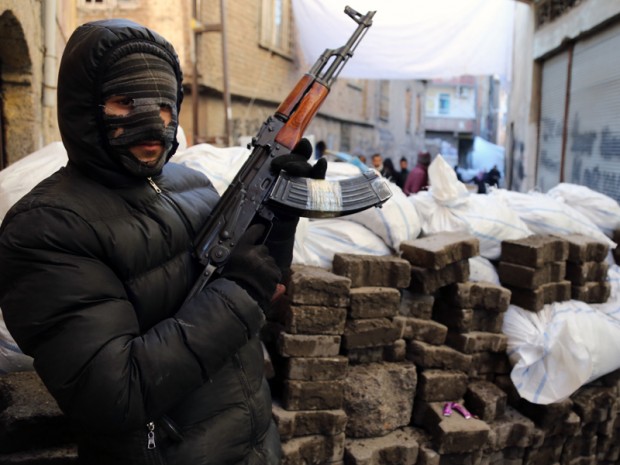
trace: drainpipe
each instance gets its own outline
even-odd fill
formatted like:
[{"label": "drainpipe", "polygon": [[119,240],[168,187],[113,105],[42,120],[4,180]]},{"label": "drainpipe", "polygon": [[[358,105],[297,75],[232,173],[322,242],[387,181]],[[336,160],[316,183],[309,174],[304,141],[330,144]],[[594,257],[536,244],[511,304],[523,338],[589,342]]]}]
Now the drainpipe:
[{"label": "drainpipe", "polygon": [[44,44],[45,52],[44,60],[43,93],[43,105],[47,107],[54,107],[56,104],[56,75],[57,71],[56,42],[56,24],[57,0],[46,0],[44,3]]}]

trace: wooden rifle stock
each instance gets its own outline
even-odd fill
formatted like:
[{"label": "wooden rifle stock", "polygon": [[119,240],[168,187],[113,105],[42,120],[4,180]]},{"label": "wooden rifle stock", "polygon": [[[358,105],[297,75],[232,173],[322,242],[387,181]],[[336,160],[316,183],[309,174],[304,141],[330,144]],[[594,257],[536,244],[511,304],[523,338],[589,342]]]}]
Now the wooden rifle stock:
[{"label": "wooden rifle stock", "polygon": [[373,11],[363,15],[346,6],[345,11],[359,26],[344,46],[333,50],[327,48],[308,73],[303,76],[289,95],[280,105],[274,115],[268,117],[251,143],[253,150],[249,157],[219,200],[198,236],[194,251],[196,256],[205,268],[186,299],[190,299],[199,292],[225,264],[241,236],[258,217],[264,222],[271,222],[275,215],[272,210],[282,209],[298,216],[315,217],[333,217],[345,215],[375,206],[380,206],[392,196],[385,180],[374,173],[339,182],[290,177],[285,173],[274,173],[270,166],[274,158],[289,156],[328,94],[331,86],[363,36],[372,23]]}]

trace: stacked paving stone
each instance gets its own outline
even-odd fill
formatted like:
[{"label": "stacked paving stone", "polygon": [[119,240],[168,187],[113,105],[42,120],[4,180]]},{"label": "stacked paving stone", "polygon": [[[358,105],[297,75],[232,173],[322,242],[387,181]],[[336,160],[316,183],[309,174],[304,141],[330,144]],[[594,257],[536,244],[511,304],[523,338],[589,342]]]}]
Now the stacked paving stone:
[{"label": "stacked paving stone", "polygon": [[339,355],[342,335],[345,328],[351,281],[347,278],[338,276],[316,267],[294,267],[286,294],[274,307],[269,315],[264,338],[271,349],[271,357],[275,366],[275,376],[272,380],[272,389],[274,393],[273,412],[282,441],[283,449],[283,465],[308,463],[335,464],[342,463],[347,418],[343,408],[344,380],[348,362],[346,357]]},{"label": "stacked paving stone", "polygon": [[524,309],[536,312],[541,310],[545,304],[563,301],[571,299],[571,282],[565,279],[566,273],[566,261],[568,257],[569,249],[568,242],[560,237],[548,235],[533,235],[522,239],[503,241],[501,247],[501,255],[497,270],[501,284],[511,291],[511,303]]},{"label": "stacked paving stone", "polygon": [[586,236],[578,234],[572,234],[561,237],[568,242],[568,255],[566,265],[566,279],[571,282],[571,299],[583,301],[587,303],[603,303],[607,301],[610,295],[611,288],[607,278],[609,264],[605,261],[610,250],[608,244],[596,241]]},{"label": "stacked paving stone", "polygon": [[333,262],[333,273],[351,279],[350,301],[342,342],[341,353],[348,357],[349,365],[345,382],[344,408],[348,417],[346,429],[345,462],[350,465],[382,463],[416,464],[422,447],[422,455],[435,454],[431,449],[419,446],[426,434],[413,428],[409,427],[417,381],[415,366],[406,359],[406,347],[398,324],[394,321],[399,312],[401,298],[400,289],[408,287],[411,275],[409,262],[397,257],[380,257],[367,255],[335,254]]},{"label": "stacked paving stone", "polygon": [[534,464],[570,464],[608,465],[620,463],[620,424],[618,412],[620,408],[619,401],[620,371],[615,371],[581,388],[568,399],[547,405],[537,405],[520,398],[512,385],[504,385],[505,390],[508,394],[508,401],[516,409],[533,421],[536,426],[533,432],[531,446],[524,451],[521,462],[525,465]]},{"label": "stacked paving stone", "polygon": [[465,283],[456,283],[442,288],[438,291],[433,311],[433,319],[445,325],[448,329],[445,344],[464,354],[471,355],[471,364],[469,372],[469,379],[483,379],[494,381],[495,376],[509,373],[511,368],[506,352],[507,338],[502,332],[503,319],[510,303],[511,292],[506,288],[492,283],[482,282],[469,282]]},{"label": "stacked paving stone", "polygon": [[[411,283],[401,317],[407,342],[407,358],[414,362],[418,370],[418,388],[416,394],[412,423],[430,434],[432,447],[440,456],[441,463],[478,463],[490,432],[489,426],[482,420],[475,418],[466,419],[456,411],[445,417],[443,409],[447,402],[464,403],[464,397],[467,392],[473,361],[473,353],[483,351],[486,346],[476,334],[464,339],[460,335],[471,332],[476,328],[483,329],[487,323],[482,323],[483,318],[479,314],[473,324],[473,300],[482,311],[480,297],[471,298],[471,287],[465,287],[469,278],[469,259],[479,254],[479,241],[471,235],[460,233],[440,233],[401,243],[400,249],[403,257],[412,265]],[[477,295],[485,294],[476,288]],[[496,318],[494,329],[500,324]]]}]

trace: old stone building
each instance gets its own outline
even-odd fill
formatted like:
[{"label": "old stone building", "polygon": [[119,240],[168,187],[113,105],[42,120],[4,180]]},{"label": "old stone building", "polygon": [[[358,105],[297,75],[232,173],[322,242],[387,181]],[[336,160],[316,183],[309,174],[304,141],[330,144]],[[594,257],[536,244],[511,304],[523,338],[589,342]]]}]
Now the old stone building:
[{"label": "old stone building", "polygon": [[[158,31],[172,42],[179,55],[185,78],[185,99],[180,118],[189,143],[208,142],[218,145],[240,145],[255,135],[262,122],[273,112],[312,64],[301,62],[296,47],[291,1],[275,2],[268,0],[246,0],[239,2],[185,0],[173,3],[153,0],[0,0],[0,57],[2,64],[2,133],[3,167],[59,138],[56,123],[55,93],[58,64],[68,38],[77,25],[90,20],[117,17],[132,19]],[[423,112],[425,85],[421,80],[377,81],[341,79],[337,81],[306,133],[313,141],[324,140],[329,149],[364,155],[379,152],[395,161],[402,156],[414,157],[424,146]],[[356,28],[352,20],[351,33]],[[344,44],[333,44],[334,49]]]}]

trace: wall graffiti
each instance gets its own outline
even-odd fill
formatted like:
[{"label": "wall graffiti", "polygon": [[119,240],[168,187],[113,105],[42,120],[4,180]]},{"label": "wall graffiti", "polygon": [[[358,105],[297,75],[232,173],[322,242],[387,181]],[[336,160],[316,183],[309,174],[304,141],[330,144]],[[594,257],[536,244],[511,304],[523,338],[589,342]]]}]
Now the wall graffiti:
[{"label": "wall graffiti", "polygon": [[[572,117],[566,146],[565,165],[565,182],[583,185],[620,201],[620,163],[616,166],[614,162],[620,162],[620,130],[607,125],[600,129],[584,128],[583,121],[590,121],[582,119],[579,113],[575,113]],[[544,116],[541,120],[541,129],[538,166],[537,186],[544,191],[554,186],[559,180],[561,161],[562,133],[562,123],[556,119]]]}]

